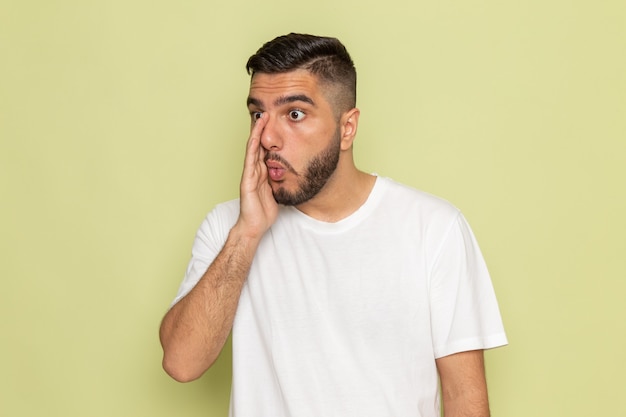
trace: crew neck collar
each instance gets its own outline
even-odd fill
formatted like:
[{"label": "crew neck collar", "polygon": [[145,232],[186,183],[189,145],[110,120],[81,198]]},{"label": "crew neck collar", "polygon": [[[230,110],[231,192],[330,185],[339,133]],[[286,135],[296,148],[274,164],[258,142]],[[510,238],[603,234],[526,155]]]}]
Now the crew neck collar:
[{"label": "crew neck collar", "polygon": [[348,216],[336,222],[326,222],[313,218],[294,207],[283,207],[283,209],[291,215],[296,217],[305,227],[313,229],[319,232],[332,233],[336,233],[353,227],[365,219],[378,204],[385,189],[385,181],[376,174],[372,173],[376,178],[373,186],[365,202],[356,210]]}]

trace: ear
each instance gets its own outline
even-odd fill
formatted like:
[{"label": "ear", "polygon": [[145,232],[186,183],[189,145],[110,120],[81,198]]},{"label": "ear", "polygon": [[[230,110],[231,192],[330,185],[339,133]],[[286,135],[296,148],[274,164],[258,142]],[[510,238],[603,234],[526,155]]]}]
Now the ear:
[{"label": "ear", "polygon": [[357,132],[359,118],[360,114],[360,109],[354,108],[344,113],[343,113],[340,119],[341,135],[341,150],[346,150],[351,148]]}]

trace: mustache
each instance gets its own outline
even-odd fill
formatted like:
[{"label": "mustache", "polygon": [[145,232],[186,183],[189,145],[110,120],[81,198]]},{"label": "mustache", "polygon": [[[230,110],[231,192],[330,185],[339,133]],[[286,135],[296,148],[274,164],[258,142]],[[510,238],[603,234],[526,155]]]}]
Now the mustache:
[{"label": "mustache", "polygon": [[280,155],[274,152],[267,152],[264,158],[264,162],[271,161],[277,162],[284,166],[287,170],[297,175],[297,172],[292,166],[289,162]]}]

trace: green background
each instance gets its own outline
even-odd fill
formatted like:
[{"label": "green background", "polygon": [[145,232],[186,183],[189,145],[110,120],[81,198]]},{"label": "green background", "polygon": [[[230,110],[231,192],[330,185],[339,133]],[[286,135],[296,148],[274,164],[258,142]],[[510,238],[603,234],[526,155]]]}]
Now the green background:
[{"label": "green background", "polygon": [[180,385],[161,371],[158,325],[181,281],[197,226],[215,203],[236,197],[248,124],[245,105],[248,83],[244,62],[264,41],[291,31],[337,36],[346,44],[358,67],[361,122],[355,150],[358,166],[444,197],[462,209],[476,233],[492,273],[511,345],[486,353],[493,416],[625,416],[626,288],[626,7],[623,1],[355,1],[156,1],[0,0],[0,416],[112,417],[137,416],[226,416],[229,391],[229,353],[199,381]]}]

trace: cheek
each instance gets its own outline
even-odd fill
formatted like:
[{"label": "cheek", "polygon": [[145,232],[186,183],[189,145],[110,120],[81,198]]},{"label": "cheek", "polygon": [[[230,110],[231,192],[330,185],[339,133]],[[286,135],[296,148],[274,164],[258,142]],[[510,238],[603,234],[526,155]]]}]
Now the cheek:
[{"label": "cheek", "polygon": [[301,169],[306,166],[310,159],[326,149],[333,140],[336,140],[337,130],[337,124],[325,120],[307,120],[301,123],[293,123],[289,122],[281,124],[281,128],[283,140],[283,156],[289,160],[296,169]]},{"label": "cheek", "polygon": [[316,121],[311,120],[300,123],[289,123],[285,128],[288,133],[295,139],[301,142],[309,142],[313,146],[322,144],[335,135],[336,125],[328,122]]}]

